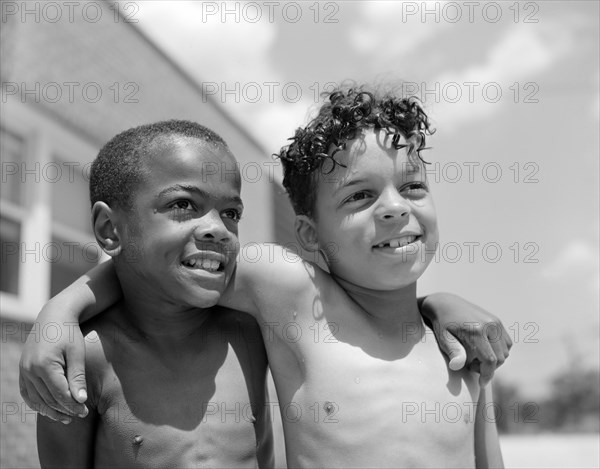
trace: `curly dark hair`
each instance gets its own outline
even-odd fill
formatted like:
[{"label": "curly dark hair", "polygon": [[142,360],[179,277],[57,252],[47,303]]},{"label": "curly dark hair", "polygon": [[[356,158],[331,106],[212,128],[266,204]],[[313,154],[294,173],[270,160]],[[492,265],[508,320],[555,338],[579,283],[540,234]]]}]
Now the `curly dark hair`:
[{"label": "curly dark hair", "polygon": [[131,211],[135,191],[144,176],[141,163],[154,150],[156,145],[170,137],[196,138],[207,143],[228,148],[226,142],[217,134],[211,130],[197,123],[183,120],[169,120],[135,127],[118,134],[102,147],[92,165],[90,176],[90,198],[92,206],[96,201],[102,201],[113,207]]},{"label": "curly dark hair", "polygon": [[[328,160],[332,163],[327,172],[333,171],[336,165],[344,166],[334,158],[337,152],[345,150],[348,142],[358,137],[363,129],[385,130],[392,138],[392,145],[397,149],[409,146],[409,154],[415,154],[423,163],[427,163],[421,156],[421,151],[425,149],[426,136],[434,133],[427,115],[424,111],[418,98],[411,96],[402,96],[401,85],[390,87],[378,87],[363,85],[346,84],[338,87],[328,95],[328,100],[320,108],[318,114],[306,127],[297,129],[291,143],[281,149],[277,156],[282,160],[284,174],[283,185],[287,191],[296,214],[313,216],[316,199],[317,178],[315,174]],[[417,143],[400,144],[401,137]]]}]

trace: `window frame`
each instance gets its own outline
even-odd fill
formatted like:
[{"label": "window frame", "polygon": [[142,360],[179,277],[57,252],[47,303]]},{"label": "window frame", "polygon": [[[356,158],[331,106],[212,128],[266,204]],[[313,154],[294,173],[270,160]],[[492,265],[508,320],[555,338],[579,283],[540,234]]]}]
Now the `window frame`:
[{"label": "window frame", "polygon": [[9,317],[20,320],[33,321],[43,305],[50,298],[51,273],[52,263],[43,259],[43,247],[52,241],[54,237],[84,244],[96,240],[89,234],[52,220],[52,183],[45,180],[43,173],[44,165],[54,162],[57,154],[62,160],[66,157],[79,162],[84,166],[92,162],[98,151],[98,146],[79,136],[75,129],[69,128],[37,108],[29,106],[16,99],[8,99],[4,102],[0,119],[0,124],[7,131],[23,139],[24,143],[23,163],[27,169],[36,168],[37,172],[23,174],[19,171],[19,177],[25,178],[21,191],[22,205],[6,200],[0,200],[1,217],[20,223],[20,235],[19,246],[27,252],[20,252],[17,294],[0,291],[0,301],[3,317]]}]

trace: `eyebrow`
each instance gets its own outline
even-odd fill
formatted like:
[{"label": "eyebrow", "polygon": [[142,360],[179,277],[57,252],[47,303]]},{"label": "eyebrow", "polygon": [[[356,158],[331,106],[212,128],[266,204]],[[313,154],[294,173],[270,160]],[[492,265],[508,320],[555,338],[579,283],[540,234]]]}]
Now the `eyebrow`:
[{"label": "eyebrow", "polygon": [[218,197],[210,194],[196,186],[176,184],[176,185],[166,188],[159,192],[157,198],[165,196],[173,192],[183,191],[192,193],[206,199],[220,199],[229,202],[234,202],[243,206],[242,199],[238,196],[228,196]]},{"label": "eyebrow", "polygon": [[366,181],[366,179],[362,178],[356,178],[350,180],[346,183],[343,183],[337,186],[334,191],[334,195],[338,195],[336,194],[343,189],[350,187],[354,185],[358,185]]}]

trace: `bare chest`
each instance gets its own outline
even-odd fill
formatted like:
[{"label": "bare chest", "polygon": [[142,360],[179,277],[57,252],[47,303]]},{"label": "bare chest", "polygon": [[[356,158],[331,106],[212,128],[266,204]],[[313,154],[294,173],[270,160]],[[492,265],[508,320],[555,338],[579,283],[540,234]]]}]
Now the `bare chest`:
[{"label": "bare chest", "polygon": [[295,441],[289,452],[293,463],[305,467],[320,465],[337,466],[360,465],[386,467],[427,466],[427,462],[445,466],[452,465],[452,457],[458,466],[467,467],[473,463],[474,445],[474,430],[479,389],[473,376],[467,372],[453,372],[449,370],[433,336],[427,333],[422,340],[399,336],[395,340],[374,330],[362,329],[359,334],[343,332],[344,323],[334,324],[323,322],[309,325],[307,333],[291,346],[300,378],[291,386],[279,386],[287,391],[280,394],[281,413],[287,436]]},{"label": "bare chest", "polygon": [[181,366],[147,357],[144,363],[135,363],[134,357],[111,364],[104,376],[98,409],[100,414],[96,443],[96,461],[99,466],[117,463],[142,467],[197,467],[204,466],[227,467],[255,467],[257,440],[255,428],[256,416],[264,403],[247,381],[252,379],[252,373],[244,368],[231,348],[225,347],[221,353],[204,358],[200,355],[192,361]]}]

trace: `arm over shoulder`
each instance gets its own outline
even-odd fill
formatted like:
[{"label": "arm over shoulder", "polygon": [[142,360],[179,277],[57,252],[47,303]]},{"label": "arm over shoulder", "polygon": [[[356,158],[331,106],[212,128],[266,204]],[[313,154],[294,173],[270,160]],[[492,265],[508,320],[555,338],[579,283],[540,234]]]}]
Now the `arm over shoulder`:
[{"label": "arm over shoulder", "polygon": [[99,418],[97,410],[97,403],[98,397],[95,392],[99,372],[98,365],[101,360],[100,345],[93,342],[98,342],[96,333],[92,331],[86,334],[86,365],[90,394],[88,402],[89,414],[84,418],[73,419],[70,424],[66,425],[51,420],[41,415],[38,416],[37,425],[37,444],[41,468],[89,468],[94,467],[94,458],[96,431]]},{"label": "arm over shoulder", "polygon": [[[218,302],[223,306],[242,311],[258,317],[263,317],[267,310],[276,309],[278,302],[301,295],[312,285],[317,272],[321,270],[318,266],[304,260],[295,253],[279,245],[271,243],[249,245],[241,252],[235,275],[226,291]],[[265,305],[271,306],[265,309]]]}]

